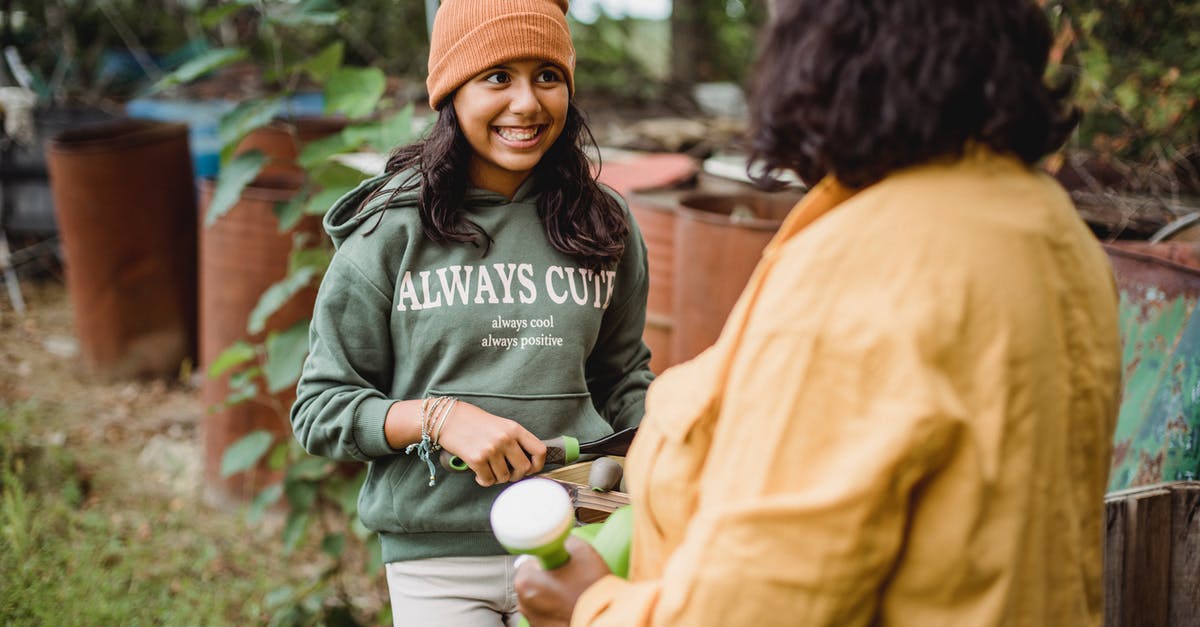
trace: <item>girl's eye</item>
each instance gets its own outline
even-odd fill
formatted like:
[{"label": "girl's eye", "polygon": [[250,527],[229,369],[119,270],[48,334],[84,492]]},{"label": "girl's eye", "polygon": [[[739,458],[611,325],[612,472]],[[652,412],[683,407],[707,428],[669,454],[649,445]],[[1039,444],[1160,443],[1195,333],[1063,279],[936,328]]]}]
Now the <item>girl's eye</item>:
[{"label": "girl's eye", "polygon": [[483,79],[487,82],[498,84],[502,84],[507,83],[511,80],[509,76],[506,72],[501,72],[497,71],[488,75]]},{"label": "girl's eye", "polygon": [[562,79],[556,71],[548,69],[546,69],[539,72],[536,77],[536,82],[545,83],[560,82]]}]

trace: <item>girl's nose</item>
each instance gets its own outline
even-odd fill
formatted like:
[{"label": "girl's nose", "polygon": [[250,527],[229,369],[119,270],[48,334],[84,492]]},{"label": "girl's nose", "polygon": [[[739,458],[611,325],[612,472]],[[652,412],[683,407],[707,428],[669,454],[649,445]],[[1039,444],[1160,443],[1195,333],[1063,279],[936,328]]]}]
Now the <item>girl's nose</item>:
[{"label": "girl's nose", "polygon": [[541,108],[541,104],[537,97],[536,91],[532,81],[526,80],[516,81],[511,92],[511,99],[509,105],[510,111],[517,114],[529,114],[538,112]]}]

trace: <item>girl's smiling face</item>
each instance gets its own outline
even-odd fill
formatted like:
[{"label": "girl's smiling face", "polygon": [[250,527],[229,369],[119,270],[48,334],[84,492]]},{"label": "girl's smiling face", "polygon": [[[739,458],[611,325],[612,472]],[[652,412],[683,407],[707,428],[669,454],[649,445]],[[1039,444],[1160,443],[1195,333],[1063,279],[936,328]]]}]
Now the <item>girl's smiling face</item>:
[{"label": "girl's smiling face", "polygon": [[478,74],[460,87],[452,98],[458,123],[472,150],[470,165],[470,180],[475,186],[511,197],[562,133],[568,108],[569,92],[563,73],[556,65],[540,60],[518,60],[495,66]]}]

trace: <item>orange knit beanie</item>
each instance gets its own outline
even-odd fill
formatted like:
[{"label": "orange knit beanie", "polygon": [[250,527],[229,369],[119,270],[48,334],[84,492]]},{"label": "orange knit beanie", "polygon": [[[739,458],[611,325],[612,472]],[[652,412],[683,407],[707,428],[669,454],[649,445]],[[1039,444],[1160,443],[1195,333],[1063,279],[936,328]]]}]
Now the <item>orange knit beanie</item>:
[{"label": "orange knit beanie", "polygon": [[436,110],[443,100],[469,79],[489,67],[520,59],[544,59],[557,65],[565,72],[568,88],[574,92],[573,76],[575,53],[566,19],[568,0],[443,0],[435,15],[429,55],[427,86],[430,106]]}]

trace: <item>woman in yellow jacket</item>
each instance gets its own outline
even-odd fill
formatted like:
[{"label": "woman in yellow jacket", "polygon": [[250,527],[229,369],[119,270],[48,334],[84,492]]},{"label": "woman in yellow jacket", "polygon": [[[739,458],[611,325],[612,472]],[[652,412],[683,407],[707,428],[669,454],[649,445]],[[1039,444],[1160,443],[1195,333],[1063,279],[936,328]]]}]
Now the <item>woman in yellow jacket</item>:
[{"label": "woman in yellow jacket", "polygon": [[1033,165],[1065,140],[1078,118],[1063,89],[1046,87],[1043,78],[1051,35],[1045,17],[1032,0],[796,0],[775,3],[757,73],[753,112],[755,156],[768,170],[788,169],[817,184],[789,216],[765,254],[715,345],[697,358],[668,371],[650,388],[643,426],[626,462],[636,521],[630,579],[614,578],[587,544],[571,543],[572,561],[552,572],[527,563],[516,575],[522,610],[536,625],[721,627],[786,625],[1077,626],[1102,624],[1102,507],[1120,384],[1117,298],[1107,258],[1061,188]]}]

